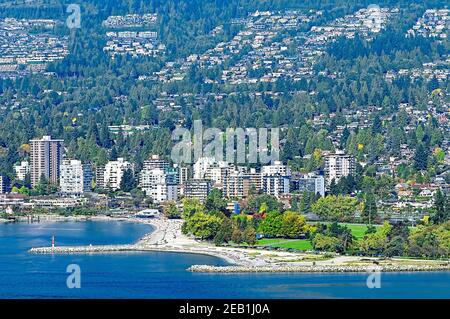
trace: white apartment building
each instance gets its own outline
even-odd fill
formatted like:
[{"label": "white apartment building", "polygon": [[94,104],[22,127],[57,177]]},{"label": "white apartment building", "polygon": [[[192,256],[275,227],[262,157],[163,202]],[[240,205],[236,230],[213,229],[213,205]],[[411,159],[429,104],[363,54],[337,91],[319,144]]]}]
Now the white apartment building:
[{"label": "white apartment building", "polygon": [[269,175],[263,176],[262,181],[262,185],[264,193],[274,196],[278,198],[282,195],[285,194],[289,194],[290,192],[290,180],[288,176],[284,176],[279,174],[274,174],[276,175]]},{"label": "white apartment building", "polygon": [[188,181],[185,186],[184,194],[186,198],[192,198],[197,199],[203,202],[205,201],[212,188],[211,181],[207,180],[194,179]]},{"label": "white apartment building", "polygon": [[230,168],[227,166],[221,166],[219,167],[212,167],[207,170],[205,174],[204,179],[206,179],[212,181],[214,187],[216,187],[220,189],[222,189],[225,177],[229,172]]},{"label": "white apartment building", "polygon": [[288,194],[290,191],[290,178],[291,172],[289,166],[285,165],[280,161],[275,161],[273,165],[269,165],[261,167],[261,183],[264,193],[277,197],[283,194]]},{"label": "white apartment building", "polygon": [[110,161],[105,165],[104,178],[104,183],[105,187],[112,190],[116,190],[120,189],[120,186],[124,172],[129,169],[133,169],[133,165],[130,162],[126,161],[122,158],[119,158],[115,161]]},{"label": "white apartment building", "polygon": [[79,160],[63,160],[63,161],[60,167],[60,189],[62,193],[71,194],[79,194],[91,191],[92,173],[91,168],[89,164],[84,164]]},{"label": "white apartment building", "polygon": [[145,168],[141,171],[139,180],[140,182],[139,187],[144,191],[147,196],[151,197],[155,202],[174,201],[178,200],[178,186],[176,182],[176,173],[172,173],[162,169],[158,168]]},{"label": "white apartment building", "polygon": [[17,179],[23,181],[30,172],[30,166],[28,161],[20,161],[22,162],[18,165],[16,165],[15,164],[14,169]]},{"label": "white apartment building", "polygon": [[174,164],[174,168],[178,175],[177,182],[178,186],[177,190],[178,192],[178,196],[183,196],[184,194],[185,185],[187,182],[191,177],[191,168],[186,166],[179,166],[178,164]]},{"label": "white apartment building", "polygon": [[186,183],[189,178],[189,167],[180,166],[175,168],[178,169],[178,183],[181,185]]},{"label": "white apartment building", "polygon": [[171,168],[171,163],[168,161],[162,158],[158,155],[152,155],[148,158],[150,159],[145,160],[143,164],[143,169],[157,169],[166,170],[170,168]]},{"label": "white apartment building", "polygon": [[285,165],[280,161],[275,161],[273,165],[267,165],[262,167],[261,169],[261,173],[263,176],[278,175],[288,176],[292,174],[291,173],[290,168],[286,165]]},{"label": "white apartment building", "polygon": [[4,194],[6,191],[6,186],[4,180],[4,178],[1,174],[0,176],[0,194]]},{"label": "white apartment building", "polygon": [[209,157],[201,157],[194,163],[193,168],[193,178],[196,179],[203,179],[206,173],[207,169],[208,169],[216,163],[216,162],[215,158]]},{"label": "white apartment building", "polygon": [[325,174],[326,186],[328,187],[333,179],[334,179],[336,183],[344,176],[353,175],[355,170],[355,161],[354,157],[350,155],[346,155],[343,151],[337,151],[336,153],[327,155],[325,157]]},{"label": "white apartment building", "polygon": [[106,189],[104,176],[105,170],[105,166],[100,166],[102,165],[95,167],[95,187],[99,189]]},{"label": "white apartment building", "polygon": [[227,162],[219,161],[212,157],[203,157],[198,159],[196,163],[193,166],[194,175],[194,179],[198,179],[199,180],[203,179],[212,181],[213,185],[223,185],[223,178],[228,171],[229,166]]}]

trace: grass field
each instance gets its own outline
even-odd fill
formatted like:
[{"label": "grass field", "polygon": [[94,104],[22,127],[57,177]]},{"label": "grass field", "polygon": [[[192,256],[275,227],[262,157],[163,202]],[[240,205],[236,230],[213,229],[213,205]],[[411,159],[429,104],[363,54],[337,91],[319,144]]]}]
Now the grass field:
[{"label": "grass field", "polygon": [[[277,247],[288,249],[307,250],[313,250],[312,244],[309,240],[305,240],[285,239],[276,238],[274,239],[264,239],[258,240],[258,245],[266,246]],[[340,225],[344,225],[348,227],[351,231],[354,237],[358,240],[364,237],[364,235],[368,227],[364,224],[339,223]],[[379,227],[379,225],[374,225],[375,227]]]},{"label": "grass field", "polygon": [[[289,239],[277,238],[272,239],[262,239],[258,240],[258,245],[265,246],[278,247],[288,249],[294,249],[306,251],[307,250],[313,250],[312,244],[309,240]],[[351,231],[356,240],[359,240],[363,238],[368,227],[366,224],[341,223],[339,225],[347,226]],[[377,229],[381,225],[374,225]],[[329,224],[329,222],[321,222],[325,224]],[[411,230],[416,228],[414,227],[409,227]],[[314,222],[310,224],[315,224]]]},{"label": "grass field", "polygon": [[[350,229],[354,237],[357,239],[363,238],[366,231],[368,227],[366,224],[361,224],[343,223],[339,223],[339,225],[346,226]],[[372,226],[379,227],[380,227],[380,225],[374,225]],[[325,224],[330,224],[327,222],[322,222]]]},{"label": "grass field", "polygon": [[279,247],[289,249],[289,248],[293,249],[302,250],[312,250],[312,245],[310,241],[308,240],[283,239],[282,239],[262,239],[258,241],[258,245],[270,246],[275,247]]},{"label": "grass field", "polygon": [[[341,225],[346,225],[351,231],[353,235],[357,239],[363,238],[365,233],[367,230],[368,226],[364,224],[345,224],[345,223]],[[375,227],[380,227],[377,225],[375,225]]]}]

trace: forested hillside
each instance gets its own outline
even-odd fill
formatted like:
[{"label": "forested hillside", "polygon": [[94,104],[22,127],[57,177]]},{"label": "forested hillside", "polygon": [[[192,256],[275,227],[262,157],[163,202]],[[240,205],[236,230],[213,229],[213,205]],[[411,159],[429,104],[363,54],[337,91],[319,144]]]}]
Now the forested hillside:
[{"label": "forested hillside", "polygon": [[[230,41],[243,27],[231,20],[245,17],[258,10],[316,10],[322,13],[288,35],[309,31],[312,26],[325,24],[369,5],[372,1],[296,1],[182,0],[126,1],[84,0],[81,6],[81,28],[70,30],[65,25],[67,1],[47,0],[24,5],[19,1],[4,1],[0,7],[0,18],[11,17],[22,19],[52,18],[63,22],[53,32],[68,37],[69,54],[62,60],[50,64],[46,71],[52,75],[38,73],[22,77],[0,79],[0,172],[13,178],[12,165],[27,156],[29,139],[45,134],[64,139],[69,156],[101,164],[114,157],[123,156],[140,163],[151,154],[170,154],[171,145],[170,134],[175,125],[190,126],[194,119],[202,119],[204,125],[221,128],[283,126],[283,160],[288,160],[299,169],[310,171],[321,165],[313,159],[301,159],[317,150],[334,150],[333,140],[339,138],[339,146],[370,164],[382,157],[399,155],[401,143],[414,148],[423,143],[429,156],[437,147],[442,149],[446,132],[433,116],[418,125],[398,106],[406,102],[423,111],[432,104],[438,112],[443,111],[448,100],[449,82],[422,78],[411,81],[407,76],[400,76],[391,81],[385,79],[388,72],[420,67],[427,63],[448,59],[449,45],[448,39],[405,37],[406,32],[428,8],[443,7],[444,1],[429,1],[425,4],[408,1],[386,1],[378,5],[399,8],[399,12],[388,21],[387,28],[370,39],[358,34],[353,38],[341,38],[327,46],[325,52],[315,61],[313,74],[294,81],[282,78],[278,81],[235,85],[220,80],[220,75],[234,60],[212,69],[200,69],[196,66],[191,67],[182,81],[165,82],[144,79],[161,70],[169,62],[184,59],[193,54],[200,54],[222,42]],[[165,54],[157,57],[134,57],[122,55],[112,59],[104,51],[106,31],[101,22],[111,15],[123,15],[130,13],[157,13],[158,19],[152,30],[156,31],[161,42],[165,44]],[[369,126],[335,134],[336,127],[349,125],[348,112],[367,111],[372,110],[368,115]],[[150,125],[151,129],[132,136],[112,135],[108,125]],[[154,101],[172,96],[178,108],[159,108]],[[317,125],[313,120],[321,116],[327,119],[325,125]],[[216,35],[210,34],[217,26],[223,26],[223,31]],[[429,174],[440,173],[437,163],[430,169]],[[412,124],[416,128],[407,132],[403,128]]]}]

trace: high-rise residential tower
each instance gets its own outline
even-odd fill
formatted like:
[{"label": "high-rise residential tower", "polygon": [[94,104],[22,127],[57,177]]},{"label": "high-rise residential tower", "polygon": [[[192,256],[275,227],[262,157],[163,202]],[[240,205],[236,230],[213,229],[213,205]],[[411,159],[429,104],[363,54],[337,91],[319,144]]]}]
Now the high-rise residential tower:
[{"label": "high-rise residential tower", "polygon": [[59,180],[59,174],[63,150],[63,140],[56,140],[51,138],[51,136],[44,136],[40,139],[32,139],[30,142],[30,169],[31,183],[33,187],[39,184],[41,177],[44,177],[54,184],[57,184]]},{"label": "high-rise residential tower", "polygon": [[340,178],[355,174],[355,160],[353,156],[345,154],[343,151],[336,151],[336,153],[327,155],[325,157],[325,176],[326,186],[329,187],[333,179],[337,183]]}]

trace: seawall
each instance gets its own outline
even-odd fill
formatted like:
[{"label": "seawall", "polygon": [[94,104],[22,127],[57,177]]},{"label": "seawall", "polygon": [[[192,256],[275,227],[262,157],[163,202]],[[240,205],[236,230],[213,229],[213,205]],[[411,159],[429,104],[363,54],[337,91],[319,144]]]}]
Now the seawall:
[{"label": "seawall", "polygon": [[138,246],[134,245],[98,245],[94,246],[67,246],[45,247],[32,248],[28,251],[31,253],[41,254],[64,253],[79,253],[102,252],[127,251],[138,250]]},{"label": "seawall", "polygon": [[263,272],[267,273],[282,272],[289,272],[291,273],[296,272],[300,273],[325,272],[366,272],[406,272],[435,271],[450,271],[450,265],[438,265],[434,266],[426,265],[378,266],[338,266],[326,265],[304,266],[290,266],[286,265],[280,266],[223,266],[223,267],[204,265],[193,265],[186,270],[193,272],[212,273],[259,273]]}]

